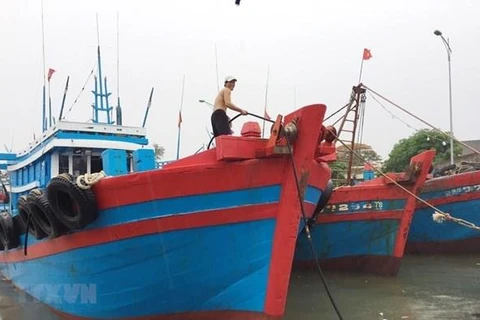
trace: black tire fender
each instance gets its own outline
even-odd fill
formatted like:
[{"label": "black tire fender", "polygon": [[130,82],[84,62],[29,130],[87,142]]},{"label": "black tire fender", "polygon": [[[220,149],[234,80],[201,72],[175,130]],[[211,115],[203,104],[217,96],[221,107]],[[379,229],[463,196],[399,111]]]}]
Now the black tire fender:
[{"label": "black tire fender", "polygon": [[53,211],[58,220],[62,222],[69,230],[76,230],[84,228],[87,225],[96,220],[98,213],[95,196],[91,189],[82,189],[77,186],[76,181],[73,175],[65,173],[51,179],[47,187],[47,197]]},{"label": "black tire fender", "polygon": [[46,235],[50,239],[56,238],[63,234],[66,230],[65,226],[57,219],[52,210],[44,193],[41,189],[33,189],[27,197],[27,203],[31,211],[32,217],[35,221],[37,225]]},{"label": "black tire fender", "polygon": [[6,211],[2,211],[4,212],[0,212],[0,242],[2,247],[2,250],[16,248],[20,245],[20,240],[18,232],[15,228],[12,216]]},{"label": "black tire fender", "polygon": [[318,216],[327,204],[332,194],[335,187],[332,180],[330,179],[327,184],[318,201],[315,209],[310,220],[309,219],[310,224],[316,222]]},{"label": "black tire fender", "polygon": [[[33,217],[29,206],[27,202],[27,196],[21,196],[18,201],[17,205],[18,209],[18,215],[20,216],[29,232],[35,239],[39,240],[44,238],[48,235],[39,227],[37,223]],[[27,227],[27,223],[30,225]],[[30,215],[30,220],[29,218]]]}]

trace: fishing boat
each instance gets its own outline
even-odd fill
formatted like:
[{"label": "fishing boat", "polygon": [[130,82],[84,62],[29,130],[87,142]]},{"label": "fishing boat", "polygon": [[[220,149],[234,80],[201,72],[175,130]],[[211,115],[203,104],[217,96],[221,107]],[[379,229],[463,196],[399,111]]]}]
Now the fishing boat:
[{"label": "fishing boat", "polygon": [[[347,185],[334,188],[331,182],[316,207],[309,207],[313,212],[309,225],[314,252],[311,249],[310,238],[304,235],[299,236],[295,252],[294,263],[296,267],[311,266],[313,261],[317,259],[323,268],[333,270],[371,273],[385,275],[397,275],[403,255],[408,233],[415,206],[416,197],[425,181],[435,154],[435,150],[429,150],[419,154],[411,159],[410,165],[404,173],[388,173],[376,178],[353,184],[352,173],[352,164],[354,153],[356,120],[362,111],[365,90],[358,86],[353,88],[350,102],[346,106],[346,111],[338,131],[332,126],[328,127],[323,144],[333,145],[343,131],[351,132],[352,136],[347,177]],[[353,129],[347,131],[344,127],[349,114],[353,114]],[[314,169],[310,183],[316,181]]]},{"label": "fishing boat", "polygon": [[[307,105],[275,120],[269,138],[260,139],[260,125],[254,121],[245,123],[240,136],[220,136],[215,138],[215,147],[156,168],[153,149],[149,147],[145,127],[123,126],[120,109],[115,123],[108,100],[107,82],[101,78],[100,47],[98,47],[98,74],[95,83],[92,123],[71,122],[61,118],[45,130],[39,138],[22,151],[0,155],[8,164],[10,205],[0,216],[0,272],[16,287],[64,316],[80,319],[269,319],[283,316],[300,217],[306,218],[302,208],[304,203],[317,203],[332,173],[327,165],[316,164],[326,108],[323,104]],[[325,183],[307,184],[309,175],[315,164],[316,175]],[[48,121],[43,117],[42,126]]]},{"label": "fishing boat", "polygon": [[[406,253],[422,253],[426,254],[443,253],[463,253],[478,252],[480,241],[479,231],[480,217],[480,163],[461,161],[460,163],[434,167],[430,175],[429,175],[418,200],[406,246]],[[480,151],[469,145],[457,139],[450,133],[442,131],[435,126],[422,119],[366,86],[361,86],[398,109],[426,125],[436,132],[439,132],[467,149],[478,157]]]},{"label": "fishing boat", "polygon": [[328,270],[371,273],[382,275],[396,275],[399,270],[416,202],[416,198],[425,179],[436,152],[430,149],[412,158],[407,172],[399,173],[392,173],[350,186],[342,186],[334,189],[324,208],[318,208],[310,227],[311,236],[315,249],[315,255],[311,252],[307,237],[300,235],[296,246],[294,264],[300,267],[313,264],[311,260],[318,259],[322,267]]},{"label": "fishing boat", "polygon": [[[476,164],[466,164],[458,166],[454,165],[433,169],[431,177],[427,181],[419,197],[425,201],[456,218],[464,220],[477,225],[480,223],[480,166]],[[435,212],[431,207],[422,202],[418,201],[407,243],[406,250],[409,253],[432,254],[438,253],[445,254],[455,254],[479,252],[480,244],[480,234],[478,230],[450,221],[436,223],[432,217]],[[455,173],[455,171],[464,171],[465,167],[469,172]]]}]

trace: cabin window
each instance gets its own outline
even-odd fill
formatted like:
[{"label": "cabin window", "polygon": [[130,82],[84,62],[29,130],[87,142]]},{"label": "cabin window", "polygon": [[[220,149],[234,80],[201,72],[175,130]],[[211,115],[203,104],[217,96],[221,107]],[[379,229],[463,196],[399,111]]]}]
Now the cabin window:
[{"label": "cabin window", "polygon": [[91,159],[91,173],[101,172],[100,171],[104,169],[103,168],[102,160],[101,156],[93,156],[92,154]]},{"label": "cabin window", "polygon": [[88,162],[87,156],[83,155],[73,155],[73,171],[72,173],[74,176],[78,176],[87,173],[87,160]]},{"label": "cabin window", "polygon": [[59,174],[65,173],[69,173],[69,155],[60,155],[59,160]]}]

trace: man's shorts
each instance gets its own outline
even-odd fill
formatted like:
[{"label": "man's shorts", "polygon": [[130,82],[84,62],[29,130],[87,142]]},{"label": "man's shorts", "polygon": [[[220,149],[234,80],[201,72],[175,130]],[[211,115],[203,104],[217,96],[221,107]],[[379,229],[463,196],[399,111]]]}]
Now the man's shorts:
[{"label": "man's shorts", "polygon": [[215,138],[216,137],[222,135],[229,135],[231,134],[231,130],[229,122],[229,119],[225,111],[221,109],[217,109],[212,113],[211,118],[211,122],[213,130],[213,134]]}]

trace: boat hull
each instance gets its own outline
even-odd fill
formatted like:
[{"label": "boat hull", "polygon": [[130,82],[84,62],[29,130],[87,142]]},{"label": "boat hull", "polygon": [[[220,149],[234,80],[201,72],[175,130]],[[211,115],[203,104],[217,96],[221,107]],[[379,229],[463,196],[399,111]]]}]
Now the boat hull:
[{"label": "boat hull", "polygon": [[[130,318],[142,316],[166,314],[189,310],[206,311],[214,309],[263,312],[275,227],[274,208],[270,208],[271,217],[255,221],[158,233],[81,248],[25,262],[15,263],[7,269],[3,264],[2,271],[20,288],[55,309],[66,313],[91,318]],[[219,267],[230,261],[236,262],[227,269]],[[244,214],[244,212],[231,212],[231,214]]]},{"label": "boat hull", "polygon": [[378,178],[365,183],[349,187],[341,187],[334,190],[328,204],[318,216],[314,225],[310,229],[312,242],[315,252],[312,251],[308,238],[302,234],[297,241],[294,260],[294,266],[299,268],[314,267],[315,256],[322,266],[328,270],[369,273],[392,276],[398,274],[415,205],[415,199],[413,195],[419,192],[419,188],[425,181],[428,168],[434,156],[434,151],[428,151],[413,158],[411,162],[417,162],[423,164],[416,178],[401,185],[412,193],[410,194],[403,190],[396,185],[382,178]]},{"label": "boat hull", "polygon": [[[56,311],[75,319],[172,319],[186,317],[194,319],[236,317],[244,319],[272,319],[283,316],[295,244],[301,219],[301,206],[314,207],[322,192],[322,183],[310,186],[306,184],[318,144],[320,131],[304,130],[299,132],[294,143],[292,154],[267,154],[275,146],[265,139],[223,136],[217,138],[216,148],[179,160],[160,169],[104,178],[93,187],[98,212],[96,220],[80,230],[71,231],[56,238],[38,240],[22,235],[21,243],[29,245],[3,251],[0,255],[0,268],[5,277],[24,292],[44,303]],[[305,107],[285,118],[286,123],[294,118],[307,128],[320,128],[326,106],[313,105]],[[325,183],[330,177],[330,169],[324,165],[319,174]],[[292,160],[296,166],[300,184],[297,190]]]},{"label": "boat hull", "polygon": [[[316,256],[319,260],[321,266],[327,270],[354,272],[360,272],[384,275],[396,275],[399,270],[401,258],[394,255],[394,251],[399,229],[401,212],[392,212],[384,214],[385,219],[378,219],[382,215],[378,215],[373,219],[363,219],[357,216],[352,220],[329,222],[325,221],[320,216],[316,225],[310,229]],[[314,267],[314,257],[306,236],[302,234],[298,239],[295,253],[294,264],[297,268],[307,268]],[[391,218],[397,216],[396,220]]]},{"label": "boat hull", "polygon": [[[478,230],[473,229],[463,226],[451,221],[446,221],[442,223],[435,222],[432,218],[434,210],[418,202],[414,216],[411,229],[408,240],[406,250],[408,253],[431,254],[437,253],[448,254],[458,254],[479,252],[480,244],[480,236]],[[421,193],[421,198],[443,211],[456,218],[463,219],[476,225],[480,225],[480,172],[470,172],[452,176],[432,179],[425,184],[425,190]]]}]

